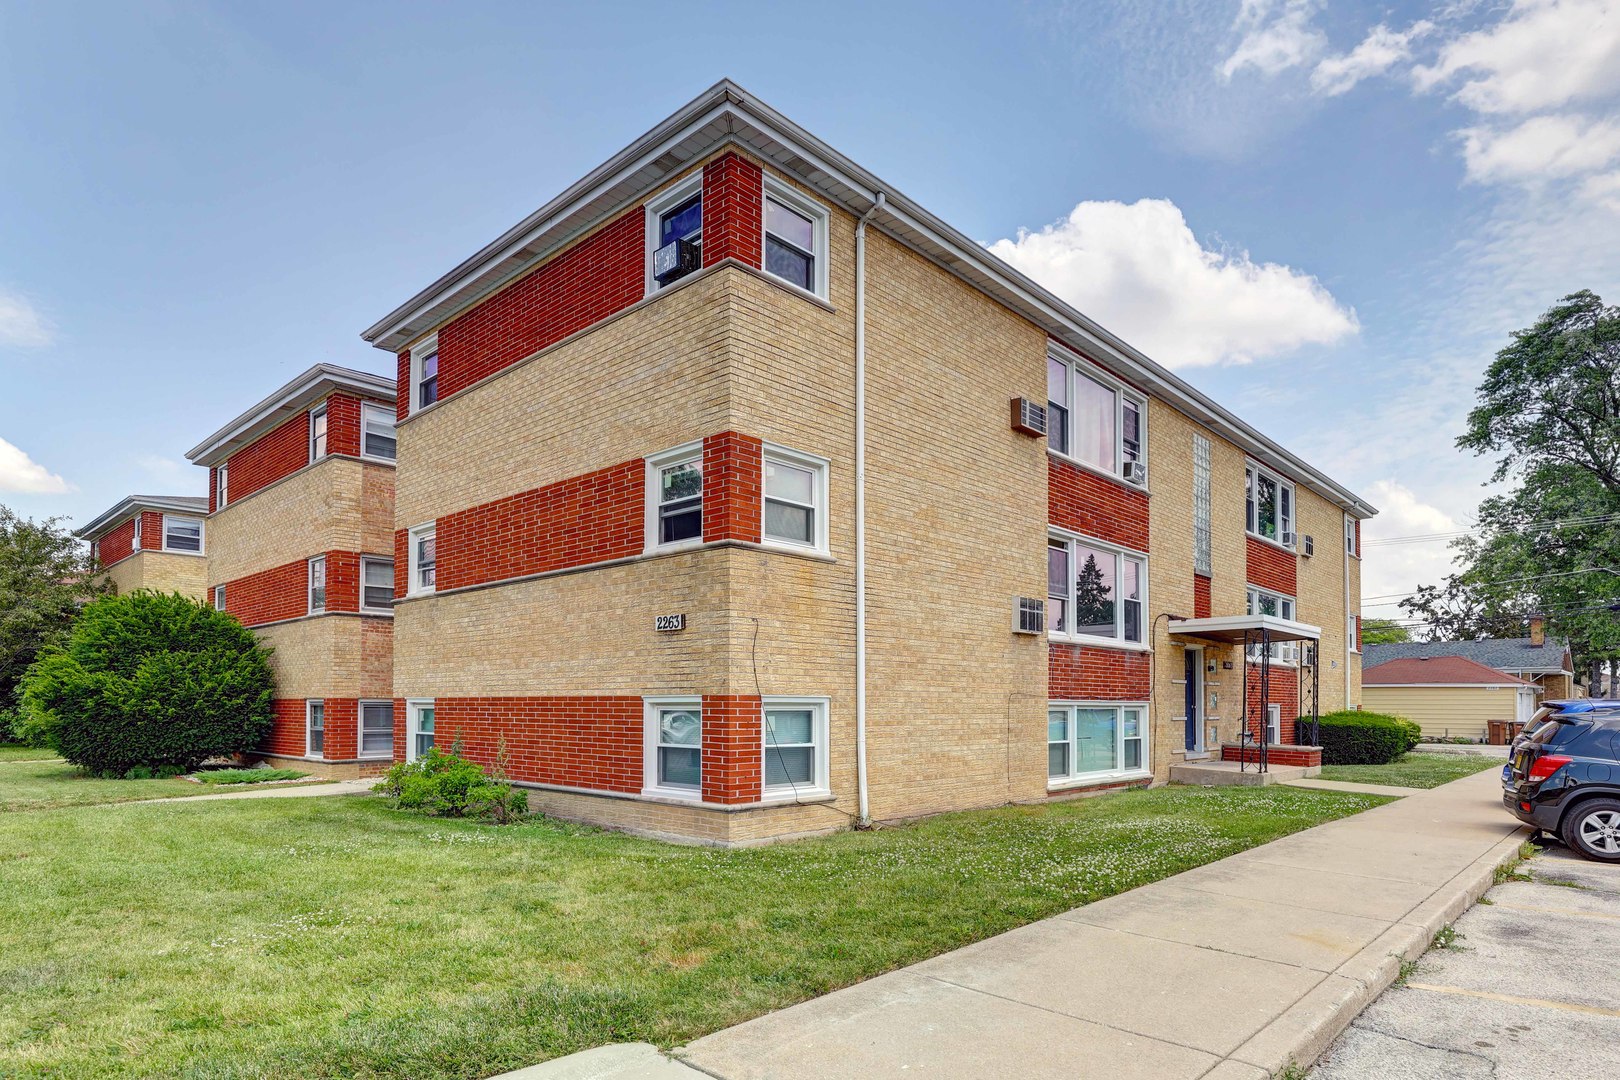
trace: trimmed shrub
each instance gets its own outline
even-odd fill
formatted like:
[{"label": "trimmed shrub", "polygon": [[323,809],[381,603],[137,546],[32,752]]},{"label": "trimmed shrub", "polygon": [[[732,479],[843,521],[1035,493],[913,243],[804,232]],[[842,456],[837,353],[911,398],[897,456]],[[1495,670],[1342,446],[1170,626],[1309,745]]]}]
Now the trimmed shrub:
[{"label": "trimmed shrub", "polygon": [[527,796],[503,779],[486,775],[481,766],[461,756],[459,742],[448,752],[433,747],[415,761],[396,763],[373,789],[392,798],[396,807],[438,816],[487,818],[499,824],[511,822],[527,811]]},{"label": "trimmed shrub", "polygon": [[1404,717],[1364,711],[1340,711],[1321,715],[1320,720],[1320,742],[1323,746],[1323,764],[1386,764],[1396,760],[1418,744],[1420,726]]},{"label": "trimmed shrub", "polygon": [[123,776],[134,770],[150,770],[153,775],[189,771],[205,760],[254,750],[270,732],[273,679],[266,651],[240,622],[202,603],[179,595],[139,591],[97,600],[84,608],[63,648],[46,653],[31,666],[24,679],[23,707],[31,728],[68,761],[99,775]]}]

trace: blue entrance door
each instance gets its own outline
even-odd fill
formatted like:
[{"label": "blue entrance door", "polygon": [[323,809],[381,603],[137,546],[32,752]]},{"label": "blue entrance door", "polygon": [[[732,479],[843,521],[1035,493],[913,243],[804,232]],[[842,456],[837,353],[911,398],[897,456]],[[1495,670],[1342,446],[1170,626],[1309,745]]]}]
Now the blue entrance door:
[{"label": "blue entrance door", "polygon": [[1200,750],[1200,746],[1202,659],[1201,651],[1189,648],[1184,650],[1185,738],[1185,749],[1190,752]]}]

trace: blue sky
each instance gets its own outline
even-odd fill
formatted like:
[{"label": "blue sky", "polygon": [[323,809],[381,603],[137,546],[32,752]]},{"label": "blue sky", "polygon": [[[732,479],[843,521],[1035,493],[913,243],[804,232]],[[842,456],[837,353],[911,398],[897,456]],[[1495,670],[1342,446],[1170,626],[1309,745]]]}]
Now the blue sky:
[{"label": "blue sky", "polygon": [[[1479,373],[1507,336],[1563,294],[1584,286],[1620,302],[1620,0],[1521,0],[1517,4],[1326,5],[1310,0],[1079,4],[828,4],[771,11],[748,4],[61,4],[10,0],[0,15],[0,500],[25,514],[86,520],[128,492],[202,494],[205,482],[183,451],[282,381],[318,360],[390,373],[391,360],[360,342],[359,331],[718,78],[729,76],[1049,285],[1385,509],[1368,535],[1390,537],[1466,529],[1488,466],[1451,448]],[[1443,543],[1369,548],[1365,594],[1402,592],[1446,569]]]}]

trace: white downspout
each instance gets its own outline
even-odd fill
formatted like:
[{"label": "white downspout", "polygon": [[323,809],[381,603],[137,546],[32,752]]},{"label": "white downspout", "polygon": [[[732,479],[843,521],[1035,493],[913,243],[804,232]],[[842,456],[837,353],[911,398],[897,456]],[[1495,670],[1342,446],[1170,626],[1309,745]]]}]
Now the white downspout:
[{"label": "white downspout", "polygon": [[[1351,695],[1351,651],[1355,644],[1350,635],[1351,594],[1350,577],[1350,566],[1351,554],[1341,535],[1341,547],[1343,554],[1343,569],[1346,639],[1344,653],[1344,683],[1343,706],[1346,711],[1352,708]],[[1348,515],[1343,515],[1341,533],[1348,531],[1348,527],[1353,519]],[[1361,554],[1357,544],[1357,558]]]},{"label": "white downspout", "polygon": [[865,235],[867,224],[885,204],[885,194],[879,191],[871,208],[858,221],[855,231],[854,277],[855,295],[855,472],[854,482],[856,551],[855,564],[856,620],[856,754],[858,801],[858,828],[870,823],[867,766],[866,543],[865,495],[866,465],[866,357],[865,334]]}]

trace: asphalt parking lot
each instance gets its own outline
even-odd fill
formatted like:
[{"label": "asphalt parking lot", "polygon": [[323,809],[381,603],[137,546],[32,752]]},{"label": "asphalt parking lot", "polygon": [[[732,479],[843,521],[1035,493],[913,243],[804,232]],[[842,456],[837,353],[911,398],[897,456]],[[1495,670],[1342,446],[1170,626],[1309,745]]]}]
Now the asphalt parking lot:
[{"label": "asphalt parking lot", "polygon": [[1457,935],[1449,946],[1431,948],[1401,984],[1384,993],[1340,1036],[1309,1075],[1315,1080],[1445,1080],[1620,1077],[1620,864],[1590,863],[1549,840],[1549,846],[1519,867],[1531,880],[1510,880],[1495,886],[1453,925]]}]

